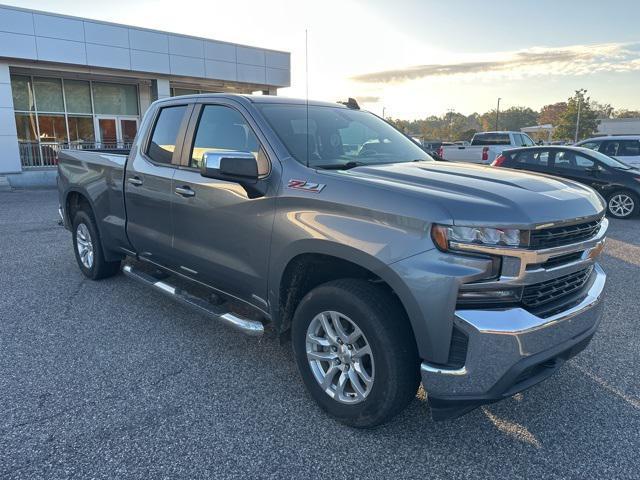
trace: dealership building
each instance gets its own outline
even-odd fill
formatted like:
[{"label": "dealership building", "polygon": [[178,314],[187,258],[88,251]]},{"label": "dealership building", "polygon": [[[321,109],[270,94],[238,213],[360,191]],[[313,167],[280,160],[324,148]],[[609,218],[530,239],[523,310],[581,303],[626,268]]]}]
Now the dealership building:
[{"label": "dealership building", "polygon": [[275,95],[278,88],[290,86],[290,54],[285,52],[93,20],[7,6],[0,6],[0,183],[16,186],[54,184],[58,150],[65,148],[128,148],[136,133],[142,116],[153,100],[173,96],[205,92],[260,93]]}]

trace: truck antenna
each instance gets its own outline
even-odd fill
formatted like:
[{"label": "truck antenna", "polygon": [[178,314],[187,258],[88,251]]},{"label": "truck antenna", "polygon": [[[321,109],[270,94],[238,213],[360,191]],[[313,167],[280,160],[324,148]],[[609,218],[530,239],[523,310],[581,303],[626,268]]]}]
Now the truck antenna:
[{"label": "truck antenna", "polygon": [[309,167],[309,158],[310,154],[309,149],[309,90],[308,67],[308,31],[309,30],[305,29],[305,84],[306,92],[305,96],[306,116],[306,127],[305,131],[306,137],[306,166]]}]

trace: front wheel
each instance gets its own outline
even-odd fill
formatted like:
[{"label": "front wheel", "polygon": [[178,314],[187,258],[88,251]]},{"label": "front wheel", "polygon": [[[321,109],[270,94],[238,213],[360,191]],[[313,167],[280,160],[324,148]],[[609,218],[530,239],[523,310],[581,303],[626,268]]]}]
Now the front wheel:
[{"label": "front wheel", "polygon": [[295,313],[292,326],[293,349],[299,371],[308,391],[321,408],[340,421],[351,426],[365,428],[382,424],[404,409],[415,396],[420,381],[418,353],[412,331],[405,314],[395,297],[382,287],[362,280],[347,279],[329,282],[314,289],[303,298]]},{"label": "front wheel", "polygon": [[607,209],[610,215],[616,218],[625,219],[637,214],[640,207],[638,197],[634,193],[626,191],[617,191],[609,196],[607,204]]}]

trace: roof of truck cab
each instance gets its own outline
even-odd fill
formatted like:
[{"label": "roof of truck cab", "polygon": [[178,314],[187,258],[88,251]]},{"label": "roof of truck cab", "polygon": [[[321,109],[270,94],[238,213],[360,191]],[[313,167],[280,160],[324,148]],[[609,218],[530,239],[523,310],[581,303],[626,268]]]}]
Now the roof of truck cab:
[{"label": "roof of truck cab", "polygon": [[[219,93],[204,93],[202,94],[196,94],[180,96],[180,99],[192,98],[197,99],[209,99],[221,98],[250,101],[249,102],[257,104],[272,104],[295,105],[307,105],[307,100],[298,98],[293,98],[269,95],[249,95],[241,94]],[[342,104],[313,100],[308,100],[308,106],[322,106],[342,108],[349,108]],[[162,100],[167,101],[175,100],[179,97],[169,97]]]}]

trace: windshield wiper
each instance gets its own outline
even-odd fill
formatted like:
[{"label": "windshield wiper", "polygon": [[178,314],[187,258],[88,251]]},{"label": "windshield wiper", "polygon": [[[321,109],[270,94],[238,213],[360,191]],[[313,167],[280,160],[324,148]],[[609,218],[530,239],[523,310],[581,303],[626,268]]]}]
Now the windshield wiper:
[{"label": "windshield wiper", "polygon": [[318,168],[332,170],[346,170],[360,166],[364,165],[366,164],[362,162],[350,161],[343,164],[334,164],[320,165],[316,165],[315,168]]}]

